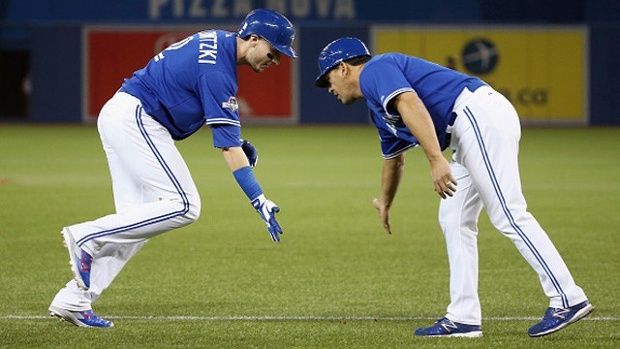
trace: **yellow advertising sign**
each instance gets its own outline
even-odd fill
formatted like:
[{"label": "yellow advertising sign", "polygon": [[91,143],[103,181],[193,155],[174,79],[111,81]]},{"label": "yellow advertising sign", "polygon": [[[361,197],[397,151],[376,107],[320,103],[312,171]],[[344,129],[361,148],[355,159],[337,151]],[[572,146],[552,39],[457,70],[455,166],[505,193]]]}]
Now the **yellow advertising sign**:
[{"label": "yellow advertising sign", "polygon": [[587,118],[587,30],[583,27],[442,27],[378,26],[373,28],[373,54],[389,52],[400,52],[426,59],[481,78],[512,101],[522,120],[536,122],[585,122]]}]

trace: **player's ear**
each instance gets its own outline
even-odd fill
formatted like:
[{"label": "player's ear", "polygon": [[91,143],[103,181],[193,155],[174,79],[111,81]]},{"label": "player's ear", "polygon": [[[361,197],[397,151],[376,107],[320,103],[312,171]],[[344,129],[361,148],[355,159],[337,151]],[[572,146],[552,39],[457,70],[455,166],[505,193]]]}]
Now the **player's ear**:
[{"label": "player's ear", "polygon": [[257,45],[260,40],[260,37],[258,35],[252,34],[249,39],[253,47]]},{"label": "player's ear", "polygon": [[343,78],[348,76],[350,73],[350,67],[347,63],[343,62],[340,62],[338,68]]}]

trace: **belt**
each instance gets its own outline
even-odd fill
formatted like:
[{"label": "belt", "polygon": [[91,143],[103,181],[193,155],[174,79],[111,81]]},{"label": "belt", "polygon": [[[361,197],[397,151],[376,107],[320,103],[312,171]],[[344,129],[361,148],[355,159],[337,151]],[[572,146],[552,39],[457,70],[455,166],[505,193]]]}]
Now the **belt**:
[{"label": "belt", "polygon": [[454,112],[452,112],[448,121],[448,126],[453,126],[456,118],[457,116],[458,115]]}]

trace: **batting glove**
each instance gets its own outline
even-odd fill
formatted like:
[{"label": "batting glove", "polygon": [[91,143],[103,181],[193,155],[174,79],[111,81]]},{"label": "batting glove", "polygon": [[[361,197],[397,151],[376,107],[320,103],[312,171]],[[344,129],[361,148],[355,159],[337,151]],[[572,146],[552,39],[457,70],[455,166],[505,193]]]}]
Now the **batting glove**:
[{"label": "batting glove", "polygon": [[281,241],[279,235],[284,233],[283,232],[278,222],[276,221],[275,214],[280,211],[279,207],[276,204],[269,200],[267,200],[263,194],[262,194],[255,199],[251,201],[252,205],[257,211],[265,223],[273,241],[277,242]]},{"label": "batting glove", "polygon": [[244,139],[242,139],[242,143],[241,147],[247,158],[251,167],[255,167],[258,161],[258,153],[255,147],[248,141]]}]

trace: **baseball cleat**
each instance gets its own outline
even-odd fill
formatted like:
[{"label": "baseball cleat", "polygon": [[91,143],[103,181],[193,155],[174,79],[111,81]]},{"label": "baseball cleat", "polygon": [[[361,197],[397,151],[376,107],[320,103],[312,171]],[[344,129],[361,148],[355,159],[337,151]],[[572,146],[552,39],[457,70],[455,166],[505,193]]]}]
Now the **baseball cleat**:
[{"label": "baseball cleat", "polygon": [[482,337],[483,335],[480,325],[470,325],[454,322],[444,317],[445,318],[440,319],[432,326],[424,328],[418,328],[414,333],[415,336],[428,337],[456,337],[475,338]]},{"label": "baseball cleat", "polygon": [[71,311],[53,306],[49,306],[50,316],[59,318],[64,321],[67,321],[79,327],[93,327],[108,328],[114,326],[113,322],[105,320],[94,314],[92,310],[78,311]]},{"label": "baseball cleat", "polygon": [[528,329],[529,336],[534,337],[538,337],[553,333],[564,328],[569,325],[589,315],[595,308],[587,301],[583,302],[568,308],[555,308],[551,307],[547,309],[542,320]]},{"label": "baseball cleat", "polygon": [[70,257],[69,261],[70,267],[79,288],[84,290],[88,290],[90,286],[90,277],[92,261],[92,257],[78,246],[75,241],[70,232],[66,228],[61,231],[63,239],[64,245],[67,249]]}]

